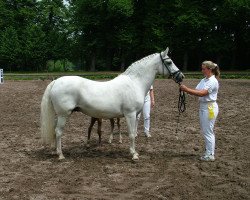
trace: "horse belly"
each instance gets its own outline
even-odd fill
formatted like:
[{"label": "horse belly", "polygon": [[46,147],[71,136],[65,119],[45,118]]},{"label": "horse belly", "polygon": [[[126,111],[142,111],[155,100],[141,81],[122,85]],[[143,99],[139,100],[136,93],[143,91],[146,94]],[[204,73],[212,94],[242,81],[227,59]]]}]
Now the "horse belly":
[{"label": "horse belly", "polygon": [[121,105],[117,104],[119,103],[114,103],[111,99],[105,100],[105,98],[94,99],[92,98],[87,100],[86,97],[81,99],[81,102],[79,106],[82,112],[87,115],[97,118],[108,118],[123,117],[123,114],[121,109]]}]

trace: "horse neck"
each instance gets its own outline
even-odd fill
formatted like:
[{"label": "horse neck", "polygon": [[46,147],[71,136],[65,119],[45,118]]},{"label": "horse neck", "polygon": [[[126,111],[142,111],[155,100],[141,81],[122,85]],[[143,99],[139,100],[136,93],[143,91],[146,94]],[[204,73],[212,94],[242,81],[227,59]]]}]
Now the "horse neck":
[{"label": "horse neck", "polygon": [[[143,91],[143,92],[147,93],[154,81],[155,77],[157,73],[158,67],[158,61],[155,54],[150,56],[149,56],[146,58],[142,59],[142,60],[135,63],[128,68],[124,73],[126,75],[130,77],[130,79],[134,81],[138,85],[140,85]],[[150,61],[148,57],[152,58],[150,59]]]}]

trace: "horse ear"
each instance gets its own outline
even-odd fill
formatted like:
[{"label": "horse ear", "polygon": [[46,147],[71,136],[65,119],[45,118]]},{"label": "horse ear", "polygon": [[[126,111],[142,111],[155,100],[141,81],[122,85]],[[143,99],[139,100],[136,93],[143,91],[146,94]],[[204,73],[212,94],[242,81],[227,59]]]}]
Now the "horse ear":
[{"label": "horse ear", "polygon": [[164,51],[162,56],[163,56],[164,59],[167,55],[169,51],[169,47],[166,47],[168,48]]},{"label": "horse ear", "polygon": [[165,51],[166,52],[166,56],[167,55],[169,51],[169,47],[167,47]]}]

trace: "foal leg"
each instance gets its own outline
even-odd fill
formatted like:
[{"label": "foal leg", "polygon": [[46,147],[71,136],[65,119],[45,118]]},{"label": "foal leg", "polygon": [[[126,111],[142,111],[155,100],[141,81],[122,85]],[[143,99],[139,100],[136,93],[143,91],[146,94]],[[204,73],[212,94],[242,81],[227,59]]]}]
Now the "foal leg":
[{"label": "foal leg", "polygon": [[59,160],[61,160],[65,158],[63,155],[62,151],[61,142],[61,138],[65,124],[66,124],[66,117],[60,116],[58,116],[57,123],[55,130],[56,134],[56,145],[57,153],[59,157]]},{"label": "foal leg", "polygon": [[101,143],[101,132],[102,120],[100,117],[98,120],[97,118],[98,124],[98,128],[97,132],[99,137],[99,146]]},{"label": "foal leg", "polygon": [[113,137],[114,123],[114,118],[112,118],[111,120],[110,118],[111,130],[109,141],[110,145],[112,143]]},{"label": "foal leg", "polygon": [[89,143],[92,129],[97,119],[98,118],[91,117],[91,121],[90,125],[88,129],[88,136],[87,143]]},{"label": "foal leg", "polygon": [[122,137],[120,129],[121,124],[120,126],[120,118],[117,118],[117,124],[119,136],[119,143],[122,143]]},{"label": "foal leg", "polygon": [[137,161],[135,160],[139,160],[139,155],[135,150],[135,142],[136,126],[136,113],[130,113],[130,114],[125,116],[128,128],[129,135],[130,141],[130,153],[133,155],[132,160]]}]

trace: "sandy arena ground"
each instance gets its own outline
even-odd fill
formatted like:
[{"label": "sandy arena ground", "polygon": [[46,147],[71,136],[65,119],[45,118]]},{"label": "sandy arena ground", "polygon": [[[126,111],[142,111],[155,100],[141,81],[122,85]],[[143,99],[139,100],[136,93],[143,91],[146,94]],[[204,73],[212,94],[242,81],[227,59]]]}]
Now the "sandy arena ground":
[{"label": "sandy arena ground", "polygon": [[[34,200],[73,199],[99,199],[108,200],[119,199],[134,200],[161,199],[174,200],[231,199],[235,200],[250,199],[250,138],[249,134],[250,124],[250,80],[220,80],[221,85],[218,102],[220,110],[215,130],[216,134],[216,161],[211,163],[203,162],[197,160],[204,150],[204,141],[200,133],[198,115],[198,101],[196,97],[187,96],[187,111],[181,115],[179,129],[176,133],[178,114],[177,110],[178,92],[178,85],[171,80],[156,80],[154,85],[156,105],[152,111],[151,120],[151,128],[152,138],[146,139],[142,132],[142,120],[140,121],[139,132],[136,142],[136,147],[140,157],[139,162],[133,163],[129,151],[129,142],[125,120],[121,120],[122,125],[123,143],[118,143],[117,133],[112,144],[108,143],[110,127],[108,119],[103,121],[103,141],[101,146],[98,145],[98,136],[96,132],[96,125],[93,131],[89,147],[86,146],[87,134],[87,128],[90,122],[90,118],[78,112],[72,114],[66,125],[62,141],[64,154],[66,159],[59,162],[57,156],[52,154],[51,148],[41,146],[39,128],[40,104],[43,93],[49,81],[7,81],[0,86],[0,199],[30,199]],[[193,87],[197,84],[199,80],[185,80],[186,84]]]}]

